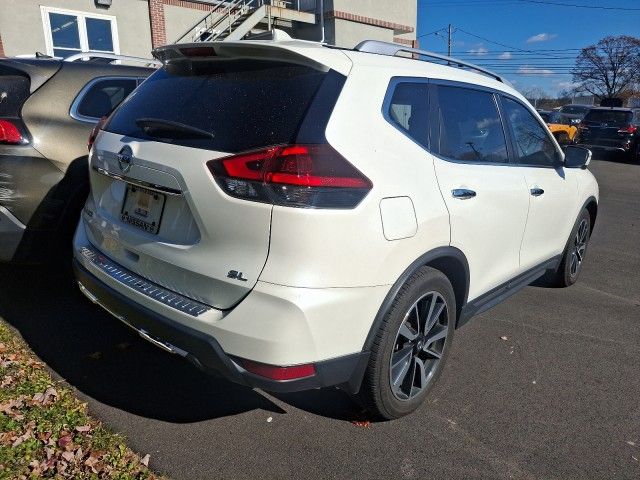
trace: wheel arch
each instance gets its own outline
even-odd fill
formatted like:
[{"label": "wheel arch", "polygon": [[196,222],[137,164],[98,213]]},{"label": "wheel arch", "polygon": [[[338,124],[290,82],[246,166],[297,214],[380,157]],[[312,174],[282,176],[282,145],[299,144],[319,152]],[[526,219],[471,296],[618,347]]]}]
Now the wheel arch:
[{"label": "wheel arch", "polygon": [[447,246],[434,249],[422,255],[409,265],[393,285],[387,294],[377,313],[362,350],[369,350],[386,313],[400,289],[412,275],[421,267],[428,266],[440,271],[447,277],[452,284],[456,300],[456,321],[458,321],[463,307],[467,301],[469,286],[469,267],[467,259],[462,251],[454,247]]},{"label": "wheel arch", "polygon": [[591,196],[583,205],[583,209],[585,209],[588,211],[590,218],[590,234],[592,233],[594,228],[597,216],[598,210],[598,205],[597,201],[595,197]]}]

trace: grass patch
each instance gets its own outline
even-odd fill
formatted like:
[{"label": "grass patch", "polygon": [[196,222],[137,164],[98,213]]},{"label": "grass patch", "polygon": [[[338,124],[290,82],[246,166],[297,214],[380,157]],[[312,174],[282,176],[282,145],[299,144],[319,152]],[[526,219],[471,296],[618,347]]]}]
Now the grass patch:
[{"label": "grass patch", "polygon": [[135,479],[158,479],[147,467],[149,456],[142,458],[126,447],[123,437],[110,431],[87,414],[87,405],[76,398],[71,389],[61,382],[54,382],[43,364],[14,332],[4,322],[0,321],[0,480],[9,479],[61,478],[94,479],[110,478],[122,480]]}]

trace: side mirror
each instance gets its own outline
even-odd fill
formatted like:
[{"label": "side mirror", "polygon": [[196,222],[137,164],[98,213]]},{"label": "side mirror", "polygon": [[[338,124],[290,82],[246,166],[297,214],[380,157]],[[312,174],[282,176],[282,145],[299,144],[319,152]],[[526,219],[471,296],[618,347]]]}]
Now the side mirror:
[{"label": "side mirror", "polygon": [[573,145],[569,145],[564,149],[565,153],[565,157],[564,164],[566,168],[586,168],[589,164],[592,158],[592,153],[589,149],[582,147]]}]

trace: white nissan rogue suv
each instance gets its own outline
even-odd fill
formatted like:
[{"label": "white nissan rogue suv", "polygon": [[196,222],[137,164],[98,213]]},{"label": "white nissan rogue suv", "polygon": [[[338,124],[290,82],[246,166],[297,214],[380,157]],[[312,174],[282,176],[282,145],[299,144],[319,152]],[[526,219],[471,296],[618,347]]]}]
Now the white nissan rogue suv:
[{"label": "white nissan rogue suv", "polygon": [[145,81],[99,128],[90,153],[91,191],[74,238],[74,266],[78,283],[85,295],[159,347],[186,358],[206,371],[218,371],[234,382],[273,391],[291,391],[336,386],[360,397],[373,414],[389,420],[418,408],[441,371],[457,327],[542,276],[559,287],[573,284],[579,275],[598,209],[598,185],[587,167],[592,153],[572,145],[563,152],[539,116],[520,94],[498,76],[473,65],[392,44],[367,40],[351,51],[301,40],[202,43],[164,46],[153,53],[165,65]]}]

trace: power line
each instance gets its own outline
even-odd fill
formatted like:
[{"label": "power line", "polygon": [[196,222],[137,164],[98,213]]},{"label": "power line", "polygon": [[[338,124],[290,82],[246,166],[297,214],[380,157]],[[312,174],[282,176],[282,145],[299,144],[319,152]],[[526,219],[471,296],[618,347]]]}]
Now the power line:
[{"label": "power line", "polygon": [[430,7],[472,7],[482,5],[491,5],[502,6],[515,5],[524,3],[545,5],[569,8],[606,10],[611,11],[640,11],[640,8],[617,6],[588,5],[573,3],[569,3],[550,0],[469,0],[441,2],[428,3],[428,0],[424,2]]},{"label": "power line", "polygon": [[440,32],[447,29],[445,28],[447,27],[443,28],[442,28],[435,31],[420,35],[416,37],[416,39],[432,35],[436,35]]},{"label": "power line", "polygon": [[574,4],[570,4],[557,2],[546,0],[517,0],[521,3],[541,4],[557,6],[590,9],[610,10],[623,11],[640,11],[640,8],[621,7],[615,6],[594,6]]}]

